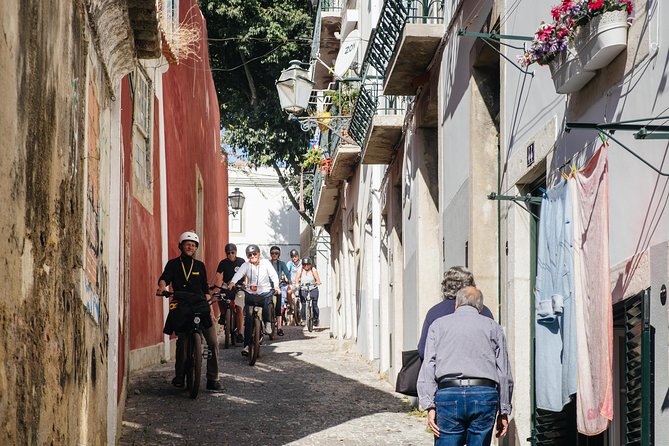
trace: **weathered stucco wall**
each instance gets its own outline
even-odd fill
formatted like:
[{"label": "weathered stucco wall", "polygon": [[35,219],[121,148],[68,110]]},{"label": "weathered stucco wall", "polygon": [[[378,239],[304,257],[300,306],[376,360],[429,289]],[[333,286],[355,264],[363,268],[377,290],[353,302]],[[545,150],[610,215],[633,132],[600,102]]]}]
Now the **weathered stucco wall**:
[{"label": "weathered stucco wall", "polygon": [[0,187],[3,191],[0,224],[5,250],[0,269],[3,290],[0,299],[0,444],[100,444],[105,442],[106,378],[106,317],[104,293],[101,297],[101,316],[97,324],[85,309],[81,294],[83,256],[84,158],[87,148],[84,129],[91,116],[86,117],[88,34],[84,1],[46,2],[38,0],[3,0],[0,9],[0,105],[0,154]]}]

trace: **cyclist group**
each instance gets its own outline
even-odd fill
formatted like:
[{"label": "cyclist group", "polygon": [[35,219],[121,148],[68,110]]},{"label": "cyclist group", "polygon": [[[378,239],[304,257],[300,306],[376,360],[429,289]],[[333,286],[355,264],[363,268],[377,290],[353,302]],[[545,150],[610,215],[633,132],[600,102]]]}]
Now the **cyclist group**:
[{"label": "cyclist group", "polygon": [[[283,336],[283,317],[287,309],[295,310],[294,298],[296,289],[301,303],[301,321],[305,320],[305,303],[309,292],[313,310],[313,325],[318,327],[318,287],[321,283],[318,273],[308,256],[300,260],[299,252],[294,249],[290,251],[290,262],[286,263],[280,260],[281,249],[277,246],[270,247],[270,260],[262,258],[259,247],[253,243],[247,246],[245,252],[247,260],[237,257],[237,246],[229,242],[225,247],[225,258],[218,263],[214,285],[222,288],[233,309],[238,330],[233,334],[238,342],[243,342],[242,356],[248,355],[252,327],[249,307],[255,305],[262,307],[265,334],[270,334],[273,328],[269,311],[271,303],[276,295],[275,312],[277,336]],[[212,304],[205,264],[193,257],[199,246],[199,237],[192,231],[186,231],[179,238],[180,256],[168,261],[158,281],[157,295],[164,295],[170,284],[174,291],[191,293],[201,296]],[[207,362],[207,390],[219,390],[221,386],[218,377],[218,350],[216,330],[210,312],[209,319],[204,321],[203,331],[210,353]],[[177,343],[175,374],[172,384],[177,387],[184,387],[185,340],[189,334],[175,328]],[[221,314],[218,324],[224,324],[222,303],[219,299]],[[243,285],[244,293],[239,293],[237,285]]]}]

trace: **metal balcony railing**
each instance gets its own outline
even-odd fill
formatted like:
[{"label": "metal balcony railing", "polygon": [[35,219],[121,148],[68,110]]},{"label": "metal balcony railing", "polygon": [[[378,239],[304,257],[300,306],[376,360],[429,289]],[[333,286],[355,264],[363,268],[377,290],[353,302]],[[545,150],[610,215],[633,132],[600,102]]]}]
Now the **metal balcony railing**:
[{"label": "metal balcony railing", "polygon": [[378,81],[369,83],[362,89],[355,106],[349,128],[349,133],[360,147],[364,147],[364,143],[372,126],[373,119],[375,115],[403,115],[406,111],[410,98],[405,96],[388,96],[380,95],[382,87],[382,83]]},{"label": "metal balcony railing", "polygon": [[379,75],[384,76],[390,60],[396,49],[397,44],[402,34],[406,23],[427,24],[443,23],[444,7],[444,0],[386,0],[381,10],[377,26],[372,32],[363,63],[363,73],[367,72],[369,65],[373,66]]},{"label": "metal balcony railing", "polygon": [[[382,7],[377,25],[372,31],[362,65],[362,77],[369,82],[361,91],[355,105],[348,133],[362,146],[371,128],[374,114],[392,115],[403,114],[407,109],[408,97],[383,96],[379,94],[389,63],[392,58],[406,23],[426,24],[443,23],[444,0],[386,0]],[[375,75],[369,75],[369,68],[374,67]]]},{"label": "metal balcony railing", "polygon": [[322,12],[338,12],[342,10],[342,4],[344,0],[321,0],[319,5]]}]

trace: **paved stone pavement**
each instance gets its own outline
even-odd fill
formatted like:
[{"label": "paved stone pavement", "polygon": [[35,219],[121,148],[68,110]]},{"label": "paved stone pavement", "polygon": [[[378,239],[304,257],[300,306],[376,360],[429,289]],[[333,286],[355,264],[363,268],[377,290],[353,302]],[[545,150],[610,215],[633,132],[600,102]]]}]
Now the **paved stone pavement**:
[{"label": "paved stone pavement", "polygon": [[172,387],[173,363],[154,366],[132,374],[124,417],[120,445],[376,445],[432,445],[433,441],[426,428],[426,419],[411,408],[407,401],[393,391],[393,387],[376,373],[371,365],[354,352],[349,352],[336,348],[337,341],[329,338],[329,330],[323,329],[309,333],[297,327],[287,327],[285,336],[261,346],[259,361],[251,368],[240,353],[240,347],[220,350],[221,378],[224,388],[221,392],[202,391],[196,400],[191,400],[185,390]]}]

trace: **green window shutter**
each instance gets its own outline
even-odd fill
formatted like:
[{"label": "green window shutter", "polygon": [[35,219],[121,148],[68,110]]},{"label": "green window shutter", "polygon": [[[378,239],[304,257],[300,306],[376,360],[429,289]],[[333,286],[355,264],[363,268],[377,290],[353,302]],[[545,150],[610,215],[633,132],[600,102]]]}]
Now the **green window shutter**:
[{"label": "green window shutter", "polygon": [[625,301],[625,374],[624,378],[625,386],[625,434],[626,444],[632,446],[650,446],[652,442],[652,431],[651,426],[653,402],[653,343],[650,322],[650,290],[648,289]]}]

